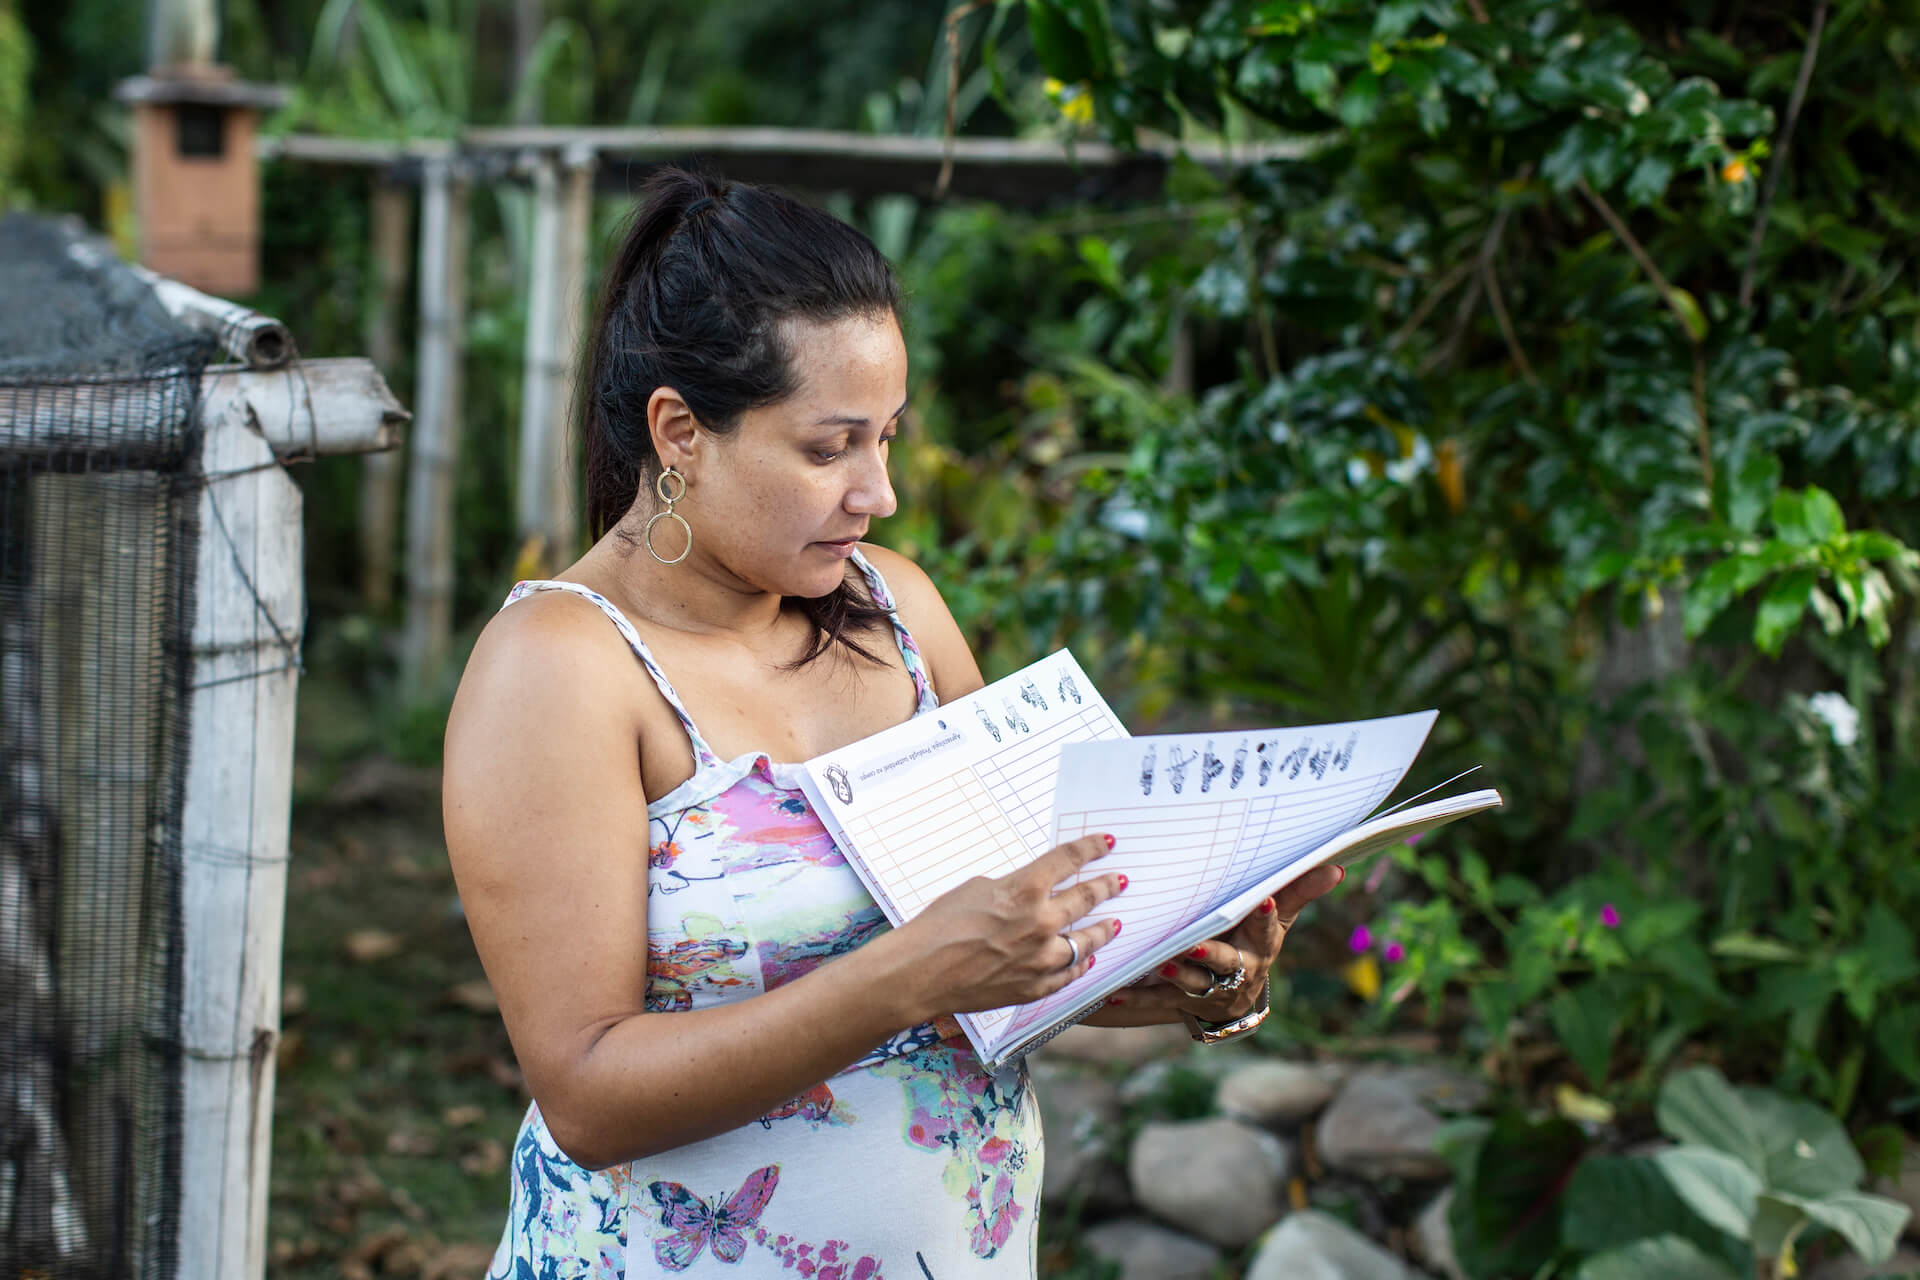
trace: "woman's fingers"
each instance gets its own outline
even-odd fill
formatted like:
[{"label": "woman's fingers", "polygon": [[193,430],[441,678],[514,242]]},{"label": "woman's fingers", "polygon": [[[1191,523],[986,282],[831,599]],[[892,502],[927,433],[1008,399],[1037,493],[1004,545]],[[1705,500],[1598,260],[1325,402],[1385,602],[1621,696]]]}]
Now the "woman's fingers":
[{"label": "woman's fingers", "polygon": [[1108,853],[1113,847],[1113,837],[1106,835],[1094,834],[1058,845],[1007,878],[1039,886],[1050,892],[1058,884],[1073,877],[1088,863]]},{"label": "woman's fingers", "polygon": [[[1088,926],[1061,934],[1061,946],[1049,946],[1047,953],[1050,958],[1057,954],[1061,963],[1049,973],[1050,986],[1042,995],[1050,994],[1086,973],[1095,965],[1095,954],[1120,932],[1120,921],[1107,919]],[[1072,945],[1067,945],[1067,939],[1072,939]]]},{"label": "woman's fingers", "polygon": [[1282,936],[1293,925],[1301,911],[1307,904],[1331,890],[1343,881],[1347,872],[1343,866],[1323,865],[1287,886],[1271,900],[1276,904],[1275,919]]}]

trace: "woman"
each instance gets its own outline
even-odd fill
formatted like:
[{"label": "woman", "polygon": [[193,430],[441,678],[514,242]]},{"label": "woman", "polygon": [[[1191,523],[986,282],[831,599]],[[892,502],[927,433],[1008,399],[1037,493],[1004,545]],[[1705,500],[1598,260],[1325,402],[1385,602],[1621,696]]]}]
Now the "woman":
[{"label": "woman", "polygon": [[[1038,999],[1085,972],[1114,931],[1099,905],[1125,888],[1122,876],[1078,873],[1112,847],[1105,837],[1060,846],[1008,878],[962,884],[905,927],[891,930],[795,787],[795,765],[982,686],[976,663],[933,583],[906,559],[861,540],[895,505],[886,462],[908,400],[898,287],[885,261],[860,233],[779,193],[666,170],[654,177],[608,275],[592,339],[584,421],[590,522],[605,535],[557,580],[519,584],[476,644],[448,724],[444,798],[447,842],[470,925],[534,1099],[514,1148],[510,1218],[493,1276],[800,1273],[825,1278],[1031,1276],[1041,1159],[1039,1121],[1023,1065],[986,1071],[947,1015]],[[1236,1023],[1264,1008],[1266,971],[1294,914],[1339,879],[1330,868],[1095,1015],[1110,1026],[1196,1018],[1195,1027]],[[1250,979],[1229,993],[1215,979],[1244,968]]]}]

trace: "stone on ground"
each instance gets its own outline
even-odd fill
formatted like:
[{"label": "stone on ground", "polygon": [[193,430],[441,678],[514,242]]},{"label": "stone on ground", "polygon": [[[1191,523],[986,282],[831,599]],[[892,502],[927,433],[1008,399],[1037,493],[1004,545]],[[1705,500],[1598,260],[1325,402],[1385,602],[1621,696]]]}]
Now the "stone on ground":
[{"label": "stone on ground", "polygon": [[1268,1128],[1289,1128],[1309,1119],[1329,1103],[1346,1071],[1337,1064],[1311,1064],[1272,1060],[1260,1060],[1240,1065],[1223,1079],[1216,1093],[1216,1107],[1224,1114]]},{"label": "stone on ground", "polygon": [[1467,1280],[1455,1253],[1448,1215],[1454,1191],[1450,1187],[1440,1192],[1416,1217],[1408,1233],[1408,1247],[1413,1256],[1428,1269],[1452,1280]]},{"label": "stone on ground", "polygon": [[1035,1093],[1041,1108],[1045,1138],[1045,1162],[1042,1189],[1043,1199],[1052,1204],[1070,1204],[1078,1199],[1081,1209],[1110,1213],[1124,1210],[1131,1203],[1126,1180],[1118,1168],[1118,1135],[1122,1119],[1118,1085],[1093,1069],[1069,1060],[1036,1058],[1031,1065]]},{"label": "stone on ground", "polygon": [[1102,1065],[1118,1063],[1135,1066],[1158,1059],[1181,1056],[1193,1047],[1193,1041],[1183,1024],[1174,1023],[1132,1028],[1097,1027],[1083,1024],[1072,1027],[1054,1038],[1036,1052],[1035,1058],[1056,1057]]},{"label": "stone on ground", "polygon": [[1445,1177],[1450,1170],[1433,1145],[1441,1126],[1440,1112],[1468,1111],[1484,1103],[1488,1092],[1484,1082],[1434,1066],[1364,1067],[1350,1075],[1322,1116],[1316,1133],[1320,1154],[1331,1167],[1368,1179],[1392,1176],[1421,1179]]},{"label": "stone on ground", "polygon": [[1245,1280],[1416,1280],[1417,1274],[1402,1261],[1333,1216],[1311,1208],[1288,1215],[1263,1241],[1245,1275]]},{"label": "stone on ground", "polygon": [[1143,1219],[1115,1219],[1099,1223],[1081,1233],[1082,1244],[1098,1258],[1119,1264],[1119,1280],[1208,1280],[1221,1257],[1220,1251],[1210,1244]]},{"label": "stone on ground", "polygon": [[1129,1158],[1129,1175],[1135,1200],[1159,1218],[1227,1249],[1237,1249],[1253,1241],[1285,1212],[1284,1186],[1290,1162],[1287,1146],[1273,1135],[1221,1117],[1204,1120],[1147,1125],[1135,1139]]}]

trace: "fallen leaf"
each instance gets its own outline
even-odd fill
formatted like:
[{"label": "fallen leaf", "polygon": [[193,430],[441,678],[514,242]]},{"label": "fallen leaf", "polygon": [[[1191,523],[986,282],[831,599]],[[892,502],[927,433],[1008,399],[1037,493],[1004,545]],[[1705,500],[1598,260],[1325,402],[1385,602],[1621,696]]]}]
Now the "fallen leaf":
[{"label": "fallen leaf", "polygon": [[474,1244],[454,1244],[443,1246],[438,1254],[430,1258],[421,1272],[421,1280],[467,1280],[471,1276],[483,1274],[492,1262],[494,1251],[493,1246]]},{"label": "fallen leaf", "polygon": [[353,931],[344,938],[344,946],[350,958],[359,963],[370,963],[393,956],[403,950],[404,942],[399,936],[383,930],[370,928]]},{"label": "fallen leaf", "polygon": [[462,1170],[473,1175],[491,1174],[505,1168],[506,1151],[503,1145],[495,1139],[487,1138],[480,1141],[472,1150],[460,1157],[459,1164]]},{"label": "fallen leaf", "polygon": [[398,1130],[389,1134],[384,1145],[388,1154],[406,1156],[426,1156],[434,1154],[436,1145],[432,1137],[425,1134],[403,1130]]},{"label": "fallen leaf", "polygon": [[347,1256],[348,1261],[369,1264],[377,1262],[390,1250],[407,1239],[407,1229],[397,1226],[389,1226],[370,1234],[357,1243]]},{"label": "fallen leaf", "polygon": [[485,1117],[485,1111],[482,1106],[474,1104],[463,1104],[447,1107],[442,1114],[442,1121],[448,1128],[458,1128],[467,1127],[478,1123]]},{"label": "fallen leaf", "polygon": [[283,1032],[277,1044],[275,1053],[277,1070],[287,1071],[297,1062],[304,1048],[304,1038],[299,1030]]},{"label": "fallen leaf", "polygon": [[450,1003],[473,1012],[490,1015],[498,1013],[499,1007],[493,989],[485,979],[475,979],[458,983],[447,991],[447,998]]}]

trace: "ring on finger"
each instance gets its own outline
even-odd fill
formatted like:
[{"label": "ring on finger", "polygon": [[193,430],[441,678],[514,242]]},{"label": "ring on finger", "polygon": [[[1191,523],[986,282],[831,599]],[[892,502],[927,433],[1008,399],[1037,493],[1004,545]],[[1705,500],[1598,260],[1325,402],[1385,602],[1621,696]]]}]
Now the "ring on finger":
[{"label": "ring on finger", "polygon": [[1247,979],[1247,972],[1244,962],[1236,967],[1232,973],[1223,978],[1216,978],[1216,984],[1219,990],[1231,992],[1240,989]]},{"label": "ring on finger", "polygon": [[1081,960],[1081,952],[1079,944],[1070,934],[1062,933],[1060,938],[1068,944],[1070,951],[1070,957],[1062,969],[1071,969],[1077,966]]},{"label": "ring on finger", "polygon": [[1213,995],[1216,991],[1225,989],[1218,975],[1209,970],[1203,970],[1209,978],[1209,984],[1207,988],[1199,992],[1191,994],[1193,999],[1205,999]]}]

